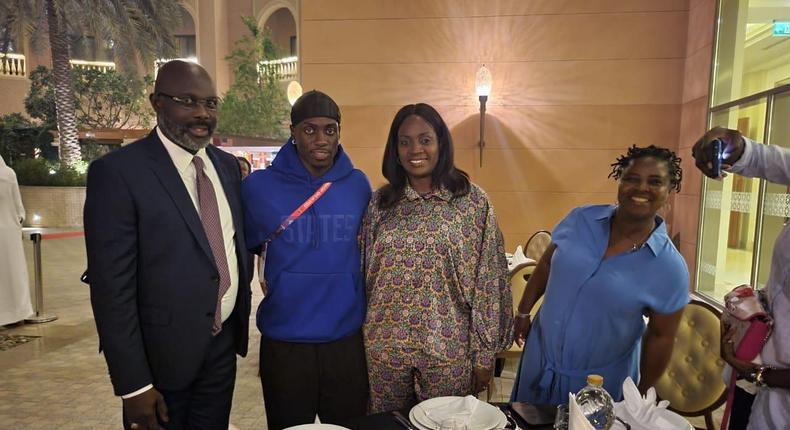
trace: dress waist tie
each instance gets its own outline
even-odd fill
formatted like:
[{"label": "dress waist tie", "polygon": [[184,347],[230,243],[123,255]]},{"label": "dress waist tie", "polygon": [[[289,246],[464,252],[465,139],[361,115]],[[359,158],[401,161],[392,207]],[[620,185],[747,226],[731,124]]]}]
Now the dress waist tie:
[{"label": "dress waist tie", "polygon": [[596,374],[604,376],[610,373],[611,369],[619,367],[625,362],[630,359],[635,349],[640,343],[635,341],[635,344],[624,354],[613,362],[607,365],[593,368],[573,369],[566,369],[558,366],[546,356],[546,364],[543,370],[542,376],[538,384],[541,390],[549,390],[554,383],[557,375],[565,376],[571,378],[584,378],[591,374]]}]

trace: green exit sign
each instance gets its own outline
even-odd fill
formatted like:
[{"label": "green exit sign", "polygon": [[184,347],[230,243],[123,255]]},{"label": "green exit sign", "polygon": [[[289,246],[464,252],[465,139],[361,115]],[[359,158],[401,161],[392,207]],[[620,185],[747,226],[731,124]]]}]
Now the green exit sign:
[{"label": "green exit sign", "polygon": [[773,36],[790,36],[790,21],[784,21],[780,22],[774,22],[773,27]]}]

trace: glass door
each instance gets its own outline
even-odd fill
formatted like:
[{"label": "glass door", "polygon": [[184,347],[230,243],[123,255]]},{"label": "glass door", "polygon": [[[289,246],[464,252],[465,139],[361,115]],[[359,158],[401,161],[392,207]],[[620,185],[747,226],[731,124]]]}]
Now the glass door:
[{"label": "glass door", "polygon": [[[719,301],[734,287],[741,284],[750,283],[753,265],[758,214],[759,189],[760,181],[736,175],[729,175],[722,180],[705,179],[698,275],[697,290]],[[758,141],[763,141],[766,110],[766,98],[712,113],[711,126],[719,126],[738,130],[745,136]]]}]

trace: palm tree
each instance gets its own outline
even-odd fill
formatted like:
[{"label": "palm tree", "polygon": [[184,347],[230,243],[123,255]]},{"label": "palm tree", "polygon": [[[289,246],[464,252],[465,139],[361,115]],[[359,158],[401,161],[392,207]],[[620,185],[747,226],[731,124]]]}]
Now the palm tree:
[{"label": "palm tree", "polygon": [[3,0],[0,4],[0,46],[5,53],[12,35],[25,33],[31,35],[35,46],[40,45],[44,35],[47,35],[51,53],[53,76],[55,83],[57,122],[61,148],[61,163],[66,166],[73,166],[81,159],[70,70],[70,37],[78,35],[90,35],[99,40],[109,41],[122,70],[135,71],[138,59],[143,64],[152,64],[155,57],[171,57],[175,47],[172,30],[179,26],[182,12],[180,4],[173,0]]}]

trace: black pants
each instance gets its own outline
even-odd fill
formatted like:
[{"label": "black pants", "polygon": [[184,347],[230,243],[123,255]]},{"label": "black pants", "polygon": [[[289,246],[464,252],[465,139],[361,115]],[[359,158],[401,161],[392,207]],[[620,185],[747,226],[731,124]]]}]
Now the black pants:
[{"label": "black pants", "polygon": [[752,404],[755,398],[755,396],[736,386],[734,394],[733,406],[731,412],[729,426],[729,430],[745,430],[748,424],[751,412]]},{"label": "black pants", "polygon": [[[160,422],[162,426],[169,430],[193,429],[208,430],[227,430],[229,426],[229,419],[235,383],[236,369],[236,334],[237,319],[234,312],[223,324],[223,330],[212,339],[204,359],[204,363],[197,377],[190,386],[183,390],[163,390],[156,387],[164,397],[170,419],[168,423]],[[129,424],[124,412],[124,428],[129,430]]]},{"label": "black pants", "polygon": [[263,337],[261,341],[260,364],[261,381],[269,430],[277,430],[296,425],[313,423],[317,414],[322,423],[336,423],[367,414],[368,384],[366,362],[362,334],[358,332],[342,339],[327,343],[300,343],[282,342]]}]

